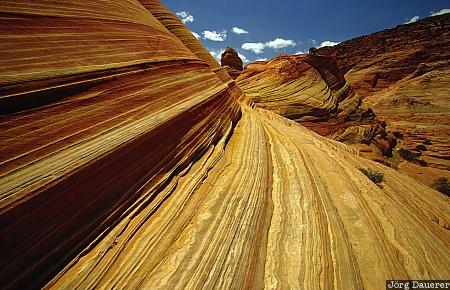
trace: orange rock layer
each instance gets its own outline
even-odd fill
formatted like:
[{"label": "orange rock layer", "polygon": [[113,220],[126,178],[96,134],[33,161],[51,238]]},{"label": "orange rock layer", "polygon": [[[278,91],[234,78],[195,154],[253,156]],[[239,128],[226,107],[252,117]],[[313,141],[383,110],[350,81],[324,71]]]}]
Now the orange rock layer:
[{"label": "orange rock layer", "polygon": [[[322,137],[291,121],[264,109],[252,109],[235,83],[209,56],[183,25],[157,1],[65,1],[63,5],[53,1],[0,1],[1,35],[0,97],[2,112],[0,122],[0,289],[57,289],[128,288],[136,289],[253,288],[384,289],[386,279],[445,279],[450,271],[449,198],[393,170],[360,157],[355,149]],[[375,168],[386,177],[380,186],[374,185],[358,168]],[[325,89],[337,88],[323,84],[319,72],[307,69]]]}]

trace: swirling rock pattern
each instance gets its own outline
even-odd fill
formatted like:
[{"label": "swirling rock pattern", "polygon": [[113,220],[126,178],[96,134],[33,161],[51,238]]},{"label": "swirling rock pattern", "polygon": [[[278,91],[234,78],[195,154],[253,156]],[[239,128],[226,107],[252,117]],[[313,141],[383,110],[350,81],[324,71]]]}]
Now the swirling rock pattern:
[{"label": "swirling rock pattern", "polygon": [[[327,136],[334,139],[351,144],[356,144],[362,142],[380,144],[374,141],[376,136],[381,139],[386,139],[382,135],[384,130],[370,108],[365,105],[361,98],[346,81],[333,58],[315,55],[281,55],[269,61],[257,62],[247,65],[237,80],[239,87],[243,89],[252,102],[258,107],[270,110],[278,114],[298,122],[323,136]],[[389,154],[393,146],[381,146],[380,148],[384,154]],[[390,145],[389,141],[384,144]]]},{"label": "swirling rock pattern", "polygon": [[[229,85],[234,86],[234,83],[230,77],[211,55],[209,52],[194,36],[178,18],[178,17],[167,9],[157,0],[140,0],[140,3],[157,19],[176,37],[199,58],[208,64],[213,71],[217,74],[222,81],[229,83]],[[235,92],[239,94],[239,91]]]},{"label": "swirling rock pattern", "polygon": [[[0,3],[2,34],[0,49],[9,57],[2,58],[1,98],[4,103],[0,124],[0,252],[0,288],[90,289],[130,288],[134,289],[253,288],[384,289],[385,279],[447,278],[450,268],[449,202],[446,197],[388,168],[360,157],[355,149],[322,137],[270,111],[249,107],[240,90],[218,65],[211,62],[172,14],[156,1],[66,1],[4,1]],[[359,167],[374,167],[386,176],[381,188],[376,186],[359,171]],[[130,46],[114,45],[122,37]],[[95,36],[104,46],[91,43]],[[51,51],[52,45],[59,45],[62,49]],[[54,55],[42,56],[46,48]],[[23,46],[14,46],[15,41],[22,41]]]},{"label": "swirling rock pattern", "polygon": [[448,157],[450,152],[450,41],[450,13],[442,15],[426,18],[411,24],[403,25],[346,41],[335,46],[318,49],[319,54],[332,56],[336,59],[346,78],[355,90],[361,95],[365,97],[365,102],[372,107],[379,117],[387,121],[389,130],[401,132],[404,136],[399,145],[413,150],[427,139],[431,141],[427,146],[427,150],[422,151],[421,159],[427,162],[427,168],[412,164],[403,164],[405,171],[429,186],[436,177],[443,176],[450,178],[450,161]]},{"label": "swirling rock pattern", "polygon": [[[189,49],[142,5],[136,1],[113,2],[109,1],[69,1],[62,3],[51,1],[2,1],[0,5],[2,42],[0,49],[6,57],[1,60],[1,99],[2,104],[0,162],[1,234],[1,285],[7,287],[27,287],[38,285],[70,258],[78,254],[85,244],[92,241],[115,223],[143,193],[145,189],[153,188],[153,195],[208,148],[220,140],[240,115],[236,90],[222,81],[208,63],[198,57],[201,53]],[[216,63],[217,71],[223,69]]]},{"label": "swirling rock pattern", "polygon": [[[110,233],[97,243],[90,245],[45,287],[59,289],[83,289],[107,285],[136,288],[175,289],[204,287],[224,289],[237,288],[261,288],[384,289],[384,280],[395,277],[444,277],[448,271],[449,220],[448,199],[386,167],[372,163],[356,155],[356,150],[320,137],[292,122],[264,110],[254,110],[244,107],[243,114],[228,143],[222,142],[211,148],[198,162],[175,178],[154,201],[140,200],[134,205],[132,210]],[[368,179],[356,168],[370,166],[385,173],[386,183],[381,189]]]}]

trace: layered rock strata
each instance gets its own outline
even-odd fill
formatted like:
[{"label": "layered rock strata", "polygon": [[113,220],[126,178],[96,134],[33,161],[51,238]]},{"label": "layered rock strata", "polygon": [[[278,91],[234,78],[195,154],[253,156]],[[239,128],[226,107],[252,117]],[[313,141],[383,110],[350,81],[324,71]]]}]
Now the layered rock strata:
[{"label": "layered rock strata", "polygon": [[[157,0],[141,0],[140,3],[163,25],[200,59],[207,63],[210,67],[218,76],[222,81],[227,83],[231,86],[234,86],[234,83],[228,74],[212,56],[208,50],[203,46],[179,19],[179,18],[166,8]],[[237,89],[235,93],[240,93]]]},{"label": "layered rock strata", "polygon": [[413,74],[422,74],[433,69],[433,65],[448,63],[450,42],[450,13],[439,16],[426,18],[411,24],[400,25],[394,28],[355,38],[341,43],[332,47],[325,47],[318,49],[317,54],[334,56],[343,73],[354,88],[364,96],[369,96]]},{"label": "layered rock strata", "polygon": [[0,186],[1,288],[35,287],[75,256],[88,244],[111,230],[136,201],[144,197],[154,199],[162,188],[212,146],[221,140],[240,116],[236,90],[219,78],[221,67],[212,68],[209,63],[198,57],[201,53],[189,49],[142,5],[135,1],[112,2],[108,1],[68,1],[62,6],[52,2],[2,1],[0,5],[2,41],[0,47],[3,56],[0,62],[1,109]]},{"label": "layered rock strata", "polygon": [[412,164],[406,165],[409,169],[404,172],[410,173],[427,184],[431,183],[436,176],[450,176],[450,161],[448,157],[450,150],[450,40],[450,14],[427,18],[411,24],[397,26],[397,27],[343,42],[333,47],[326,47],[318,50],[319,54],[331,56],[335,58],[349,82],[382,119],[387,120],[389,131],[399,131],[405,137],[400,140],[399,147],[404,147],[419,153],[416,149],[417,145],[427,142],[427,150],[421,151],[421,159],[427,163],[427,168],[421,168]]},{"label": "layered rock strata", "polygon": [[300,123],[323,136],[329,137],[350,144],[357,144],[363,142],[367,144],[374,144],[378,151],[388,156],[395,145],[395,139],[387,133],[370,108],[364,104],[361,98],[346,81],[333,58],[314,55],[282,55],[269,61],[252,63],[246,67],[237,80],[238,84],[258,107],[270,110],[278,114]]},{"label": "layered rock strata", "polygon": [[[156,1],[90,2],[71,0],[61,5],[46,1],[4,1],[0,3],[2,41],[0,48],[8,56],[1,60],[1,97],[6,105],[0,119],[0,264],[0,284],[2,289],[33,288],[56,289],[129,288],[133,289],[254,288],[385,289],[385,279],[446,279],[450,270],[449,200],[443,195],[391,169],[360,157],[355,149],[315,134],[294,122],[261,108],[254,109],[229,77],[216,68],[188,37],[183,42],[176,34],[187,35],[173,15]],[[384,174],[384,182],[377,187],[358,168],[373,168]],[[54,57],[44,57],[43,51],[50,51]],[[14,46],[15,41],[22,41],[23,46]],[[96,37],[102,45],[91,43]],[[58,44],[61,50],[50,50]]]},{"label": "layered rock strata", "polygon": [[[90,245],[47,284],[47,288],[64,289],[82,289],[110,285],[118,287],[165,289],[179,289],[202,287],[224,289],[237,288],[242,289],[257,288],[384,289],[386,280],[397,276],[404,280],[414,276],[423,278],[444,277],[448,272],[449,218],[447,198],[388,168],[359,157],[354,149],[318,136],[295,123],[265,110],[253,110],[244,106],[243,116],[231,134],[229,142],[223,141],[210,149],[188,169],[180,174],[153,200],[139,200],[119,224],[99,241]],[[372,183],[357,168],[369,166],[385,174],[385,182],[381,188]]]}]

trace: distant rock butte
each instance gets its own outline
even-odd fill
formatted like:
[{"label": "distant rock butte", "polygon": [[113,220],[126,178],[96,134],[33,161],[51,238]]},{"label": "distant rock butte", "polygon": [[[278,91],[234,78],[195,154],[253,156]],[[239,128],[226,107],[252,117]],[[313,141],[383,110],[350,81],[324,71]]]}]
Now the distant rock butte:
[{"label": "distant rock butte", "polygon": [[[386,279],[446,279],[450,270],[450,217],[448,197],[396,171],[361,157],[356,149],[323,137],[275,113],[266,97],[280,104],[280,113],[303,122],[323,122],[323,131],[333,135],[355,134],[378,125],[353,91],[336,72],[328,58],[313,59],[284,57],[265,65],[281,74],[265,73],[260,75],[254,67],[243,72],[257,83],[247,96],[180,21],[158,1],[93,1],[67,0],[61,5],[53,1],[2,0],[0,4],[1,22],[0,109],[0,284],[2,289],[91,289],[95,288],[164,289],[275,289],[384,289]],[[385,178],[380,187],[371,182],[359,169],[368,167],[383,173]],[[293,109],[289,112],[286,99],[278,91],[293,95]],[[258,77],[266,79],[269,89],[259,85]],[[304,91],[309,85],[308,100],[295,91]],[[250,99],[257,101],[268,109],[255,108]],[[344,127],[330,130],[330,121]],[[354,119],[355,127],[342,125]],[[251,90],[250,84],[243,82],[245,90]],[[315,69],[317,62],[326,69]]]},{"label": "distant rock butte", "polygon": [[234,79],[236,79],[239,75],[243,69],[243,62],[236,51],[232,48],[231,47],[227,47],[221,56],[221,66],[225,68],[228,74]]},{"label": "distant rock butte", "polygon": [[450,14],[427,18],[411,24],[404,25],[347,41],[332,47],[325,47],[318,50],[319,54],[332,56],[336,59],[347,80],[381,118],[387,121],[389,131],[400,131],[404,136],[398,147],[404,147],[414,150],[416,146],[423,143],[425,139],[430,139],[432,144],[427,145],[427,150],[422,152],[422,159],[427,162],[428,166],[421,169],[407,170],[404,171],[430,185],[434,178],[440,176],[446,176],[450,178],[450,129]]}]

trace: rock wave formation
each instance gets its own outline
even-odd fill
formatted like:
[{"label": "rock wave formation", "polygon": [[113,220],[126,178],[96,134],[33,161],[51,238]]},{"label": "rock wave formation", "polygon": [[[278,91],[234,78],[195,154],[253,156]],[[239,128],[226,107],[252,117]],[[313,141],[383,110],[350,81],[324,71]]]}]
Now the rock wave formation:
[{"label": "rock wave formation", "polygon": [[[351,85],[361,96],[365,97],[364,101],[371,106],[380,118],[387,121],[389,131],[399,131],[403,136],[398,147],[403,147],[423,156],[419,157],[426,163],[427,167],[423,167],[409,163],[401,164],[400,169],[425,183],[430,185],[434,178],[441,176],[446,176],[450,179],[450,161],[448,157],[450,152],[450,13],[442,15],[426,18],[411,24],[403,25],[346,41],[332,47],[320,48],[317,53],[334,57],[345,76]],[[417,146],[424,145],[425,142],[426,150],[416,151]]]},{"label": "rock wave formation", "polygon": [[[1,234],[2,239],[1,280],[5,286],[20,287],[39,282],[62,265],[65,260],[76,255],[86,243],[92,241],[115,223],[138,200],[150,190],[150,197],[212,146],[221,140],[239,118],[240,112],[237,100],[240,95],[222,80],[232,80],[215,61],[205,58],[201,45],[185,45],[142,5],[134,1],[115,2],[105,1],[82,2],[72,1],[63,6],[44,1],[38,4],[25,1],[3,1],[0,5],[3,41],[0,47],[8,57],[2,60],[1,73],[2,97],[2,113],[10,113],[1,118],[1,146],[0,151],[1,173]],[[187,30],[173,15],[173,26],[181,36]],[[187,35],[183,40],[189,42]]]},{"label": "rock wave formation", "polygon": [[350,144],[357,144],[363,142],[367,144],[374,144],[384,155],[389,155],[395,144],[395,137],[389,136],[373,112],[363,101],[359,94],[357,94],[345,79],[333,58],[319,55],[281,55],[269,61],[257,62],[248,65],[237,79],[237,83],[256,106],[262,108],[267,109],[301,124],[321,135]]},{"label": "rock wave formation", "polygon": [[[450,218],[448,198],[402,174],[361,157],[356,149],[323,137],[269,110],[254,107],[255,96],[245,94],[176,17],[156,0],[94,1],[67,0],[63,4],[53,1],[0,1],[1,64],[0,69],[0,246],[0,285],[2,289],[92,289],[129,288],[133,289],[252,288],[384,289],[386,279],[446,279],[450,270]],[[308,68],[305,72],[313,75],[312,92],[318,87],[333,91],[329,98],[339,98],[342,79],[329,77],[325,86],[320,72]],[[374,184],[358,168],[374,168],[385,175],[381,186]]]}]

